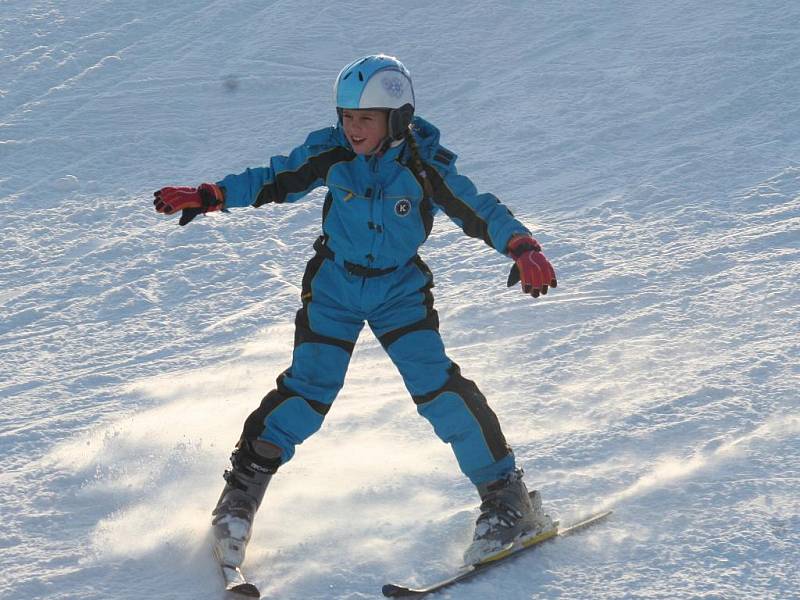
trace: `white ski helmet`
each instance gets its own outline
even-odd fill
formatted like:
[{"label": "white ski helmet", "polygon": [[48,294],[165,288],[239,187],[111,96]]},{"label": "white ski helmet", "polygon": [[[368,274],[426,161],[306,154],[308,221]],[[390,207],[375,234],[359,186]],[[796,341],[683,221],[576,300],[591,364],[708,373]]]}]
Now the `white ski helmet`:
[{"label": "white ski helmet", "polygon": [[402,138],[412,120],[415,104],[414,93],[410,73],[400,61],[391,56],[380,54],[360,58],[344,67],[339,74],[334,85],[334,95],[340,122],[343,109],[382,109],[388,111],[388,125],[389,137],[396,140]]}]

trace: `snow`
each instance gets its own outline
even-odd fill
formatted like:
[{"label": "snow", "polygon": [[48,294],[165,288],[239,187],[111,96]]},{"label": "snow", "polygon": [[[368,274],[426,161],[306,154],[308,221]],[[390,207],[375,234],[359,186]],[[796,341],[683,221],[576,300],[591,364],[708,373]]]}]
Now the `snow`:
[{"label": "snow", "polygon": [[[0,555],[2,599],[219,598],[223,592],[208,549],[209,513],[222,486],[221,475],[244,420],[289,362],[301,275],[319,229],[322,191],[297,204],[206,216],[183,228],[152,210],[151,191],[168,184],[195,184],[255,166],[301,142],[308,131],[332,123],[331,86],[338,69],[357,56],[382,50],[402,58],[414,76],[420,113],[443,129],[443,142],[459,154],[460,170],[503,199],[535,232],[559,274],[560,287],[537,302],[505,286],[508,261],[441,218],[422,253],[436,275],[436,301],[449,354],[488,395],[532,487],[539,488],[552,515],[565,520],[595,508],[614,507],[613,519],[442,594],[443,598],[791,598],[800,590],[800,364],[800,127],[800,5],[793,1],[459,3],[403,2],[68,2],[10,0],[0,16],[0,354]],[[245,567],[266,598],[377,598],[384,582],[423,583],[451,572],[470,536],[478,496],[415,408],[379,343],[366,330],[356,347],[346,385],[320,432],[301,446],[267,491]]]}]

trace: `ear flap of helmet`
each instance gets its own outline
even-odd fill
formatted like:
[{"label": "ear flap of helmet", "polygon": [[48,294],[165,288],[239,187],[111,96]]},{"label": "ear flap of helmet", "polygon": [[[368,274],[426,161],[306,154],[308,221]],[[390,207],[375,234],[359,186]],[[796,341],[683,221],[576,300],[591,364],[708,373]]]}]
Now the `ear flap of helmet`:
[{"label": "ear flap of helmet", "polygon": [[388,137],[393,140],[402,140],[411,123],[414,112],[413,104],[407,103],[399,108],[390,110],[388,117]]}]

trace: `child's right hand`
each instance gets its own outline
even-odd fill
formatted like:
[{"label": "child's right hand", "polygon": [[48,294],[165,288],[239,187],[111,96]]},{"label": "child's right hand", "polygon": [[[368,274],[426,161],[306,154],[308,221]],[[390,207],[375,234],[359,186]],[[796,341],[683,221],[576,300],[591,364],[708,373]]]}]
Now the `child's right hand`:
[{"label": "child's right hand", "polygon": [[179,223],[183,227],[199,214],[221,210],[224,206],[224,194],[221,188],[215,184],[203,183],[198,188],[188,187],[165,187],[155,192],[153,203],[157,212],[169,215],[181,210],[182,214]]}]

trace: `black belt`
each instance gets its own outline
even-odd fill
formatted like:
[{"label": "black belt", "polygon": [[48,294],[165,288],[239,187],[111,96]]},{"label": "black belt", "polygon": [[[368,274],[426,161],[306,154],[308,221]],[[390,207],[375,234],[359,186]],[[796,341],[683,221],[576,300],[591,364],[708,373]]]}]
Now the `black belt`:
[{"label": "black belt", "polygon": [[[381,269],[371,268],[347,261],[343,261],[343,268],[355,276],[364,277],[376,277],[388,274],[396,270],[397,266]],[[315,242],[313,246],[317,253],[321,256],[335,262],[335,255],[333,251],[325,245],[325,240],[324,236],[320,236]]]}]

